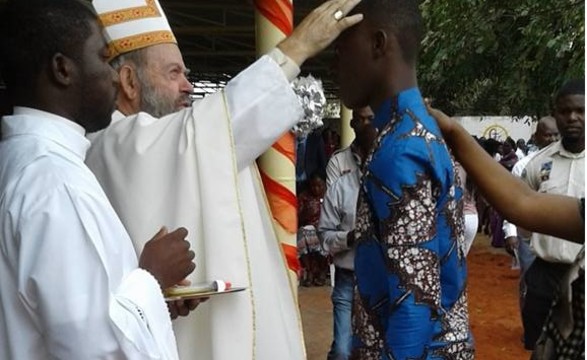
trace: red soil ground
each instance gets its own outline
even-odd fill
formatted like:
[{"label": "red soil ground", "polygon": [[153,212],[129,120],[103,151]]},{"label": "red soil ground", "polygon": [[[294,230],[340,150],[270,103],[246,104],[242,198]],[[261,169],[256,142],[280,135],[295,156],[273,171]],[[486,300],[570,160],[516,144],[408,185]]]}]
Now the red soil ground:
[{"label": "red soil ground", "polygon": [[[511,258],[503,250],[490,248],[486,237],[479,234],[468,257],[469,285],[469,307],[471,327],[475,338],[476,348],[476,359],[483,360],[522,360],[529,359],[531,353],[524,350],[521,340],[522,330],[518,304],[518,270],[511,270]],[[330,287],[320,287],[306,288],[300,287],[299,298],[304,328],[308,360],[325,360],[332,337],[332,311],[330,299]]]}]

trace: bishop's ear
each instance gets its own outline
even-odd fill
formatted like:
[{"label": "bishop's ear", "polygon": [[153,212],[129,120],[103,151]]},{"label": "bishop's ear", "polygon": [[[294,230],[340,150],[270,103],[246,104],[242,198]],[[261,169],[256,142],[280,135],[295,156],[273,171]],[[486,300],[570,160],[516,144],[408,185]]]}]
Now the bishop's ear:
[{"label": "bishop's ear", "polygon": [[134,66],[130,64],[123,64],[120,68],[118,72],[120,84],[120,90],[125,98],[129,101],[133,102],[139,99],[140,89],[140,85],[138,79],[136,70]]}]

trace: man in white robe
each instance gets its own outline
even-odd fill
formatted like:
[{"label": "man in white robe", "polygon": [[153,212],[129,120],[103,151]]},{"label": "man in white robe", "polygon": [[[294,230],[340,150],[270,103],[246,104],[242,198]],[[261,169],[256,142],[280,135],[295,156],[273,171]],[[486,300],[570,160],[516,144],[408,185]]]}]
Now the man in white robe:
[{"label": "man in white robe", "polygon": [[[300,64],[324,48],[343,30],[360,20],[362,16],[343,18],[358,1],[331,0],[314,11],[279,47],[260,59],[227,84],[224,90],[195,103],[190,107],[158,119],[147,113],[140,94],[146,85],[140,82],[142,61],[133,58],[117,63],[122,82],[113,124],[93,140],[87,163],[96,174],[139,250],[143,236],[159,226],[181,224],[190,230],[192,246],[196,249],[198,270],[191,275],[191,281],[223,279],[237,286],[246,286],[248,291],[214,297],[189,316],[173,321],[181,358],[187,359],[305,359],[302,329],[294,287],[290,282],[284,257],[272,226],[270,215],[254,160],[302,117],[302,109],[289,83],[299,72]],[[185,69],[177,45],[161,36],[162,41],[148,49],[153,59],[157,54],[176,54],[175,66],[169,66],[178,82],[169,86],[177,90],[175,96],[167,97],[180,107],[190,86],[184,76]],[[128,50],[127,43],[117,40],[133,38],[131,20],[124,19],[125,23],[106,26],[113,50],[122,54]],[[93,1],[98,14],[107,14],[104,24],[111,24],[116,4],[112,1]],[[152,76],[150,83],[161,80]],[[137,30],[153,33],[155,29]]]},{"label": "man in white robe", "polygon": [[46,360],[51,359],[178,359],[177,347],[161,288],[171,286],[186,277],[195,268],[184,228],[147,242],[139,262],[128,235],[94,176],[84,163],[85,154],[90,144],[84,133],[101,129],[109,125],[118,79],[103,55],[108,50],[95,14],[87,6],[75,0],[46,1],[30,0],[9,3],[0,18],[0,72],[15,105],[13,115],[2,117],[2,136],[0,150],[0,359]]}]

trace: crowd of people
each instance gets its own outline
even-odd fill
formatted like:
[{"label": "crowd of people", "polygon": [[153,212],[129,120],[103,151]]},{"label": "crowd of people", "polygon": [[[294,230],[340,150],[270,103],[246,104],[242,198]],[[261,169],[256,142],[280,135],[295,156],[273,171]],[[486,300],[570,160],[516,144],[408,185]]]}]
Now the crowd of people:
[{"label": "crowd of people", "polygon": [[[327,0],[306,16],[288,37],[229,82],[224,90],[193,103],[188,95],[193,91],[180,50],[160,4],[152,0],[137,8],[114,0],[94,0],[91,5],[75,0],[7,0],[0,16],[0,72],[12,110],[2,118],[0,149],[0,359],[304,359],[306,355],[298,305],[255,167],[255,159],[303,117],[303,109],[290,85],[306,61],[334,43],[336,75],[342,102],[353,111],[351,125],[356,137],[349,147],[335,152],[337,140],[332,130],[297,139],[298,241],[302,286],[323,286],[327,281],[328,264],[333,263],[334,337],[328,359],[474,359],[475,348],[468,317],[466,258],[478,228],[485,230],[487,213],[494,246],[504,246],[515,256],[526,260],[520,281],[521,315],[524,327],[524,343],[536,359],[581,359],[584,351],[584,79],[566,82],[553,99],[552,118],[541,118],[531,144],[540,151],[514,139],[475,141],[460,125],[427,104],[417,86],[417,57],[423,32],[419,1],[369,0]],[[228,279],[246,287],[245,291],[208,300],[165,298],[165,289],[209,279]]]}]

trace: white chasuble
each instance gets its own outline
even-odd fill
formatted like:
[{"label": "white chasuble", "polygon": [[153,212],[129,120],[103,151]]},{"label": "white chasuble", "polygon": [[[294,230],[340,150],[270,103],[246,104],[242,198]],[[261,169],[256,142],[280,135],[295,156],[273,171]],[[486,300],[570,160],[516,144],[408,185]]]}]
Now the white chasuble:
[{"label": "white chasuble", "polygon": [[96,175],[130,234],[138,253],[149,238],[163,225],[171,229],[184,225],[189,231],[188,237],[196,254],[197,268],[190,277],[191,282],[219,279],[229,281],[235,286],[247,286],[246,291],[212,297],[188,316],[173,321],[181,359],[240,360],[305,359],[301,319],[284,256],[274,231],[254,160],[301,117],[302,111],[298,101],[281,69],[273,60],[263,57],[227,84],[225,90],[194,103],[192,107],[159,119],[142,113],[115,121],[107,129],[96,136],[88,154],[87,163]]}]

